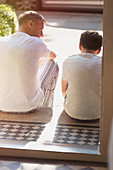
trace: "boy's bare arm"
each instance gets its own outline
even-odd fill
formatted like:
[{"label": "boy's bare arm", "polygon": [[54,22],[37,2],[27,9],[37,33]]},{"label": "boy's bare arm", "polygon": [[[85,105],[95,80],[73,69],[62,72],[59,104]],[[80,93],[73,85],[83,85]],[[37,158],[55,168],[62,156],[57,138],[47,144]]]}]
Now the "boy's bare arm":
[{"label": "boy's bare arm", "polygon": [[62,94],[65,99],[67,88],[68,90],[68,80],[62,80]]}]

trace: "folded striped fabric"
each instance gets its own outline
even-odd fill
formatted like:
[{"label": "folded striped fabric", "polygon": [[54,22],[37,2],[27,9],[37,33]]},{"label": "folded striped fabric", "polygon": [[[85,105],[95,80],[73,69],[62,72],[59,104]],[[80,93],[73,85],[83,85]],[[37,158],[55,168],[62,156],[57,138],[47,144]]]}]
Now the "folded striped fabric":
[{"label": "folded striped fabric", "polygon": [[54,92],[56,85],[59,73],[59,69],[58,65],[55,61],[51,60],[50,60],[45,64],[43,64],[45,65],[41,67],[40,71],[40,75],[41,87],[44,92],[44,96],[42,104],[42,107],[51,107],[53,106]]}]

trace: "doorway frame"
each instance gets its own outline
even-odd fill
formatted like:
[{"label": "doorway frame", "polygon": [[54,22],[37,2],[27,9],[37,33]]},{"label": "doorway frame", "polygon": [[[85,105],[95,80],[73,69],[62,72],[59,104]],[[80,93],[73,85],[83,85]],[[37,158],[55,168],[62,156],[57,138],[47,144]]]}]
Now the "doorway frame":
[{"label": "doorway frame", "polygon": [[0,156],[11,156],[29,158],[51,159],[60,160],[65,160],[80,161],[107,162],[108,160],[108,154],[109,138],[111,125],[113,114],[113,103],[112,105],[113,99],[113,55],[112,57],[113,51],[113,30],[112,32],[113,24],[113,9],[112,11],[113,1],[111,0],[105,0],[104,3],[103,22],[103,49],[103,68],[102,70],[103,74],[103,78],[102,97],[102,109],[100,127],[100,142],[99,153],[97,154],[74,153],[64,152],[45,151],[43,150],[32,150],[9,148],[5,148],[1,147],[0,150]]}]

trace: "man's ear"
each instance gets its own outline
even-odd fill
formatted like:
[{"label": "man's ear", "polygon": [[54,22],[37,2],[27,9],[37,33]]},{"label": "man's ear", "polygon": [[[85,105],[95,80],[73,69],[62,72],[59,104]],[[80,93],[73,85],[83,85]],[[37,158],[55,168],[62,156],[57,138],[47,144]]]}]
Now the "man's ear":
[{"label": "man's ear", "polygon": [[82,46],[80,42],[79,44],[79,50],[81,51],[82,50]]},{"label": "man's ear", "polygon": [[99,54],[101,50],[101,48],[99,48],[96,52],[96,54]]},{"label": "man's ear", "polygon": [[28,26],[31,30],[33,23],[33,22],[34,21],[30,20],[28,22]]}]

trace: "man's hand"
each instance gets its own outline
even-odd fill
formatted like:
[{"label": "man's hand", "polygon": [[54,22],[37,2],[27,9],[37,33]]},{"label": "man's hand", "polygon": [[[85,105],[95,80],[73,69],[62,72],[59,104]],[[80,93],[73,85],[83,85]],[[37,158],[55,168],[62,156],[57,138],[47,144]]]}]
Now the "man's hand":
[{"label": "man's hand", "polygon": [[50,60],[51,59],[52,60],[56,58],[56,54],[52,51],[51,51],[48,59]]}]

